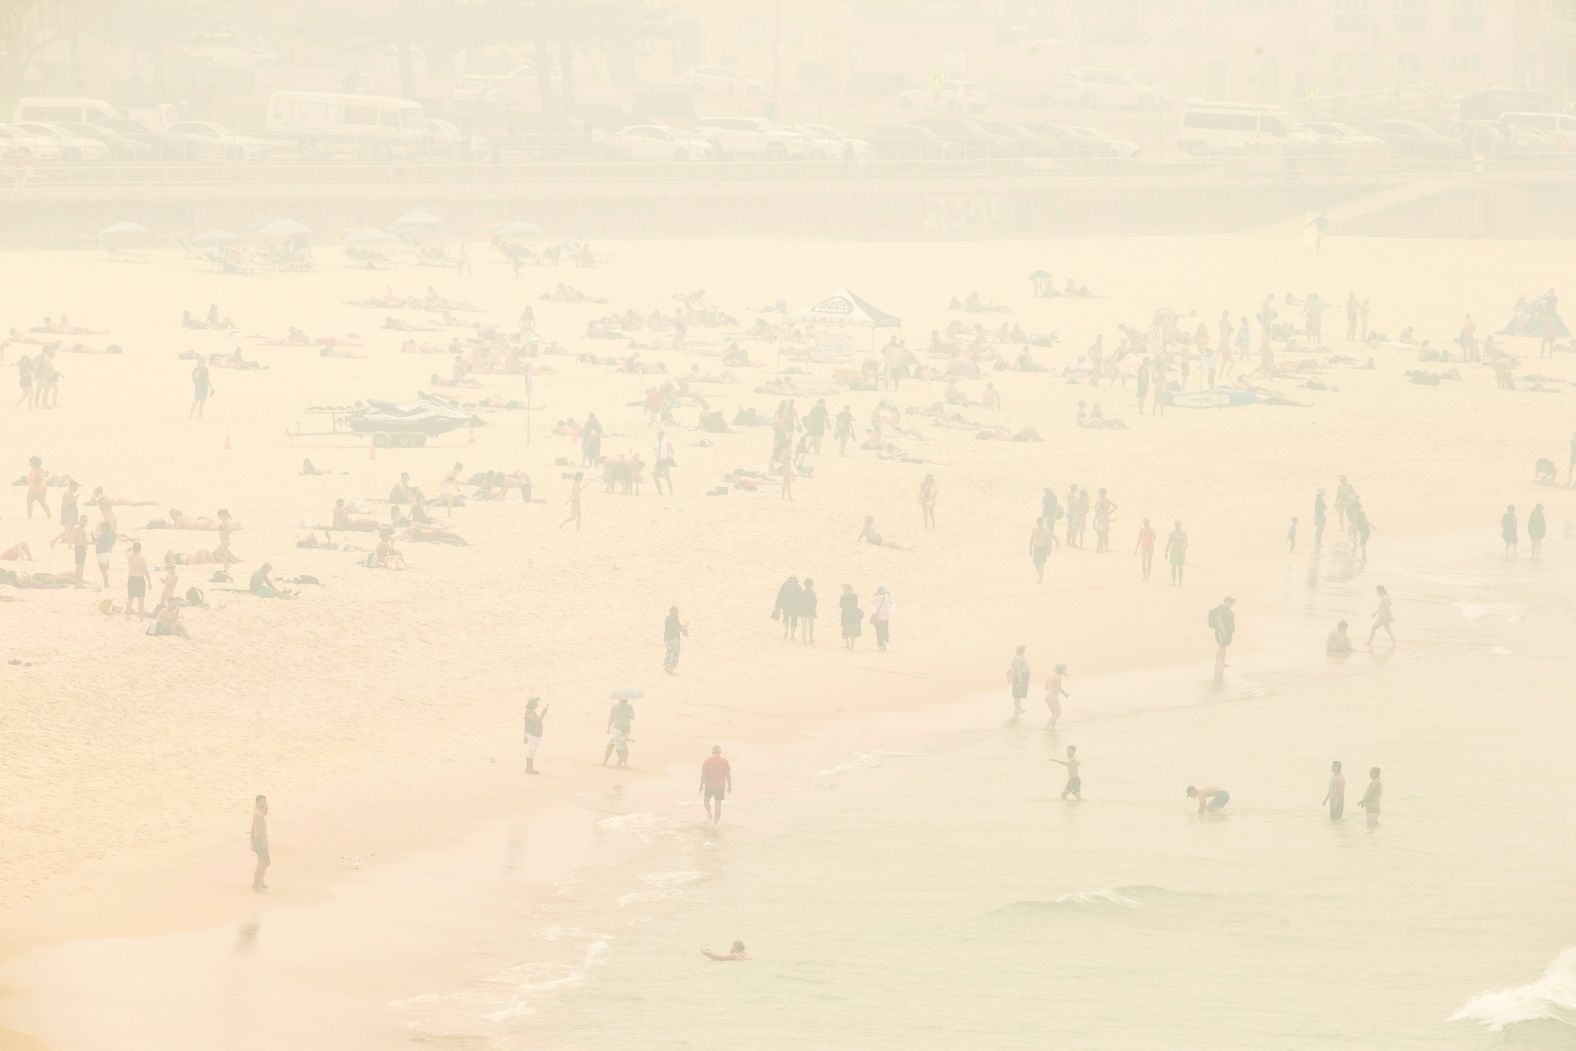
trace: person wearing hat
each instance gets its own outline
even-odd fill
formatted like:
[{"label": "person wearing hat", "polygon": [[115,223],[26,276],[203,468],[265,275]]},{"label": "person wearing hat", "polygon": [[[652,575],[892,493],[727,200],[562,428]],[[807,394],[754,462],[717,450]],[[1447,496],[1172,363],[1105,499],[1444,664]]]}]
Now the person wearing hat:
[{"label": "person wearing hat", "polygon": [[524,739],[527,749],[527,760],[526,773],[533,775],[540,773],[533,766],[544,728],[543,723],[548,709],[544,707],[539,708],[542,699],[533,696],[528,699],[524,719]]},{"label": "person wearing hat", "polygon": [[1235,599],[1227,595],[1219,605],[1210,611],[1207,622],[1214,633],[1217,648],[1214,679],[1217,683],[1222,681],[1226,665],[1225,660],[1227,650],[1233,639],[1235,624],[1233,609]]}]

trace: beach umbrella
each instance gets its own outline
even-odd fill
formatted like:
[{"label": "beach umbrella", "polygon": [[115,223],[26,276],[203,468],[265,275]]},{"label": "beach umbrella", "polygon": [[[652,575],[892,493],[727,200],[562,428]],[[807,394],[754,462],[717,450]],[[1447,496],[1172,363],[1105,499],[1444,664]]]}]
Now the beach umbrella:
[{"label": "beach umbrella", "polygon": [[546,231],[536,224],[527,222],[511,222],[500,228],[496,234],[501,238],[532,238],[544,236]]},{"label": "beach umbrella", "polygon": [[260,236],[272,239],[289,239],[304,236],[310,231],[305,225],[290,219],[277,219],[263,225],[256,231]]},{"label": "beach umbrella", "polygon": [[347,235],[344,240],[346,244],[357,245],[384,243],[396,240],[393,234],[384,230],[372,228],[360,228]]},{"label": "beach umbrella", "polygon": [[440,221],[437,217],[429,213],[416,211],[406,213],[398,218],[394,225],[402,227],[407,226],[437,226]]},{"label": "beach umbrella", "polygon": [[193,240],[192,244],[205,245],[229,244],[239,242],[243,239],[237,234],[231,231],[214,229],[198,234]]},{"label": "beach umbrella", "polygon": [[152,233],[149,229],[135,222],[121,221],[113,224],[100,231],[99,237],[103,239],[110,239],[118,237],[132,237],[147,236]]},{"label": "beach umbrella", "polygon": [[644,694],[642,690],[634,688],[622,688],[612,692],[611,698],[617,700],[630,700],[643,698]]}]

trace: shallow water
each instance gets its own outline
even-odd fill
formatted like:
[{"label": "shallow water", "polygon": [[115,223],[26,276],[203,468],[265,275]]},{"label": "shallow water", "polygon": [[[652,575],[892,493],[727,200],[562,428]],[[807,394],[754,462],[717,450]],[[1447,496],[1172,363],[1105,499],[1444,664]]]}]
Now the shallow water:
[{"label": "shallow water", "polygon": [[[628,861],[583,871],[533,918],[536,935],[495,950],[518,959],[488,980],[391,1005],[424,1045],[497,1048],[873,1048],[1042,1047],[1062,1040],[1080,1048],[1384,1048],[1576,1047],[1576,905],[1568,865],[1576,831],[1576,778],[1570,776],[1572,577],[1567,566],[1464,555],[1457,538],[1416,546],[1379,579],[1336,557],[1289,562],[1275,635],[1309,640],[1272,670],[1244,669],[1224,693],[1202,687],[1197,669],[1073,684],[1067,719],[1055,738],[1035,718],[1003,723],[1000,698],[981,699],[917,732],[892,731],[888,748],[814,758],[806,748],[768,771],[737,768],[738,792],[720,832],[706,830],[695,804],[605,819],[602,831],[640,844]],[[1360,651],[1375,582],[1394,595],[1401,646]],[[1360,652],[1336,667],[1318,655],[1325,630],[1341,615],[1351,620]],[[1182,795],[1185,784],[1208,780],[1231,790],[1226,814],[1199,819]],[[1086,803],[1061,802],[1062,770],[1046,761],[1070,743],[1079,745]],[[1320,806],[1331,758],[1346,764],[1348,813],[1332,823]],[[1384,767],[1384,815],[1372,826],[1357,808],[1371,764]],[[698,948],[723,949],[736,937],[750,944],[750,964],[711,965]]]}]

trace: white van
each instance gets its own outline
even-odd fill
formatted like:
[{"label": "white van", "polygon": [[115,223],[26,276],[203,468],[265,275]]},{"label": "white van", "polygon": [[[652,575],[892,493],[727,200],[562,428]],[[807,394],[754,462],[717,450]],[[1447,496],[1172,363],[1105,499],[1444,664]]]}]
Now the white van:
[{"label": "white van", "polygon": [[412,152],[424,142],[428,134],[421,105],[405,98],[368,95],[281,91],[270,95],[266,117],[266,129],[270,134],[293,138],[312,148],[338,145],[356,147],[377,154]]},{"label": "white van", "polygon": [[1511,111],[1500,114],[1499,121],[1501,126],[1530,128],[1545,133],[1563,149],[1570,149],[1576,146],[1576,116],[1554,112]]},{"label": "white van", "polygon": [[14,122],[34,122],[72,124],[97,123],[108,120],[119,120],[121,115],[116,108],[104,100],[72,97],[27,97],[19,100],[14,107],[12,118]]},{"label": "white van", "polygon": [[1313,137],[1297,128],[1285,109],[1277,106],[1198,99],[1189,99],[1183,106],[1179,138],[1182,148],[1199,152],[1217,152],[1224,149],[1258,146],[1300,147],[1311,144]]}]

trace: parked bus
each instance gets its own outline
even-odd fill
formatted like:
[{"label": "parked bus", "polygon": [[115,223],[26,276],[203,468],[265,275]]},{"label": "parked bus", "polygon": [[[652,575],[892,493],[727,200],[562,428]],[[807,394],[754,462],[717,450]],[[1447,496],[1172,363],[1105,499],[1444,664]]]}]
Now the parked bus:
[{"label": "parked bus", "polygon": [[270,134],[297,140],[310,150],[318,152],[336,147],[345,147],[376,156],[416,152],[428,136],[422,107],[412,100],[386,96],[280,91],[270,95],[265,126]]}]

